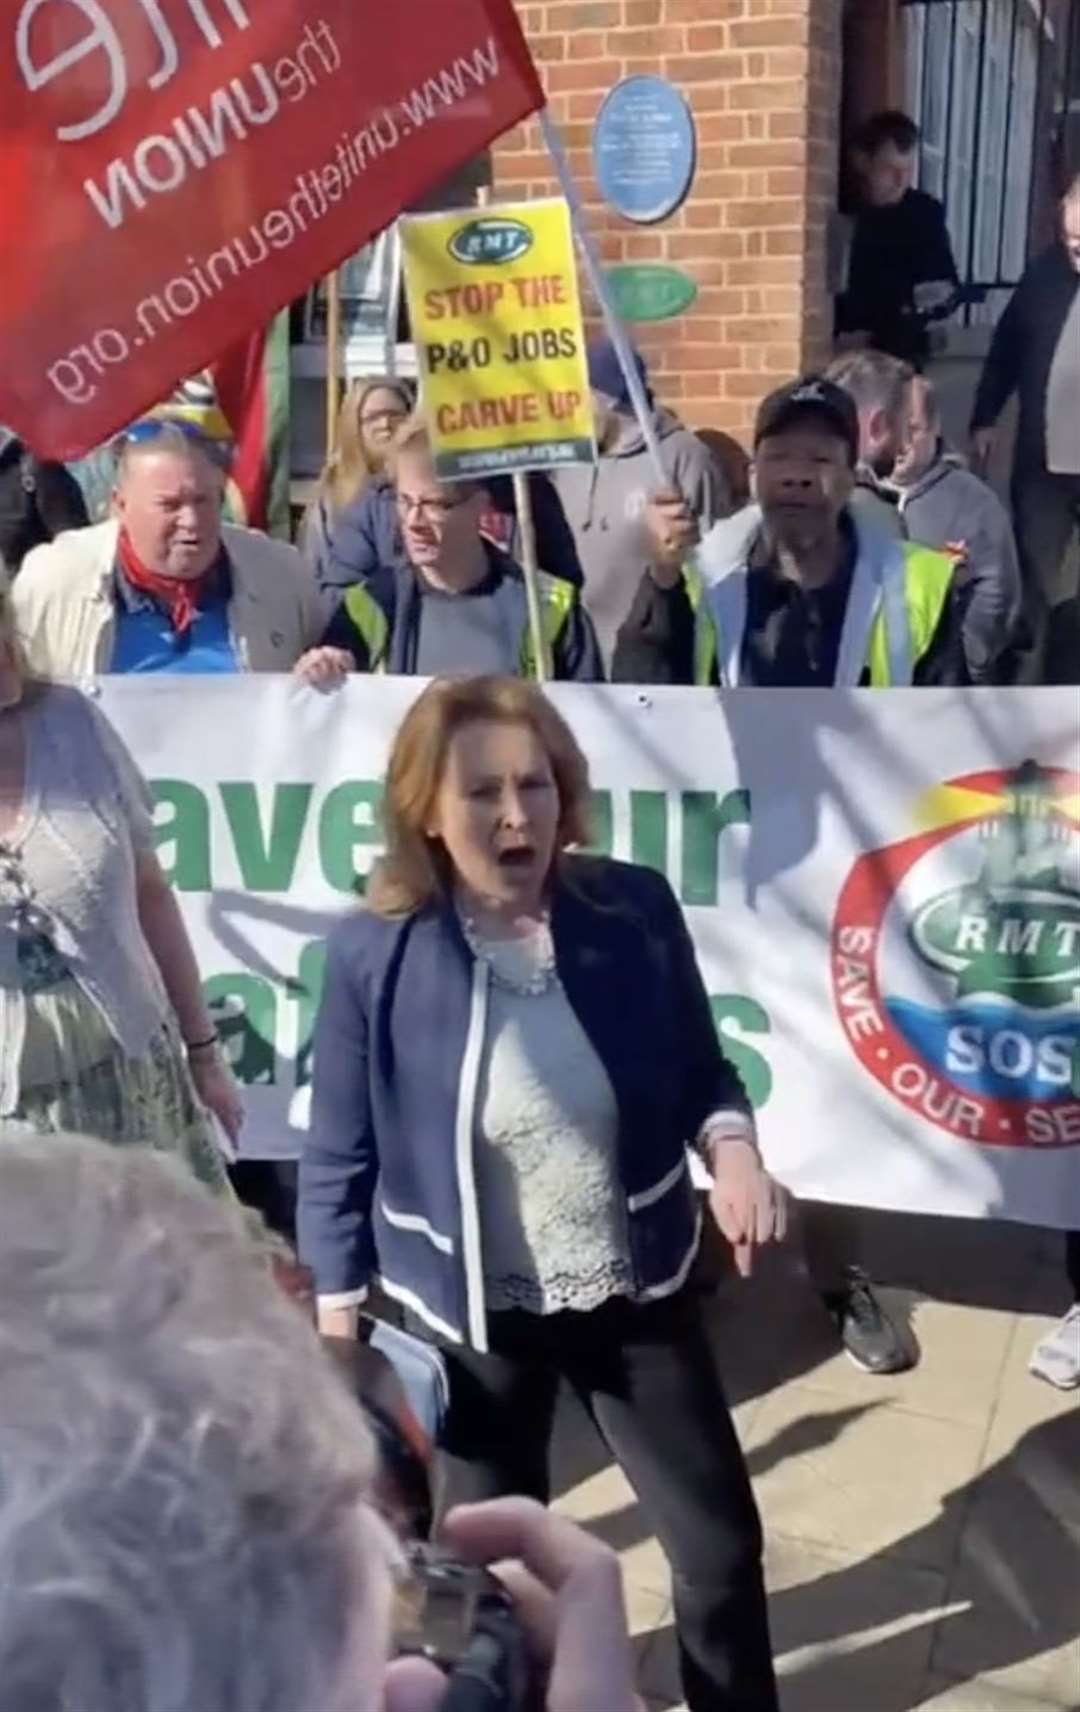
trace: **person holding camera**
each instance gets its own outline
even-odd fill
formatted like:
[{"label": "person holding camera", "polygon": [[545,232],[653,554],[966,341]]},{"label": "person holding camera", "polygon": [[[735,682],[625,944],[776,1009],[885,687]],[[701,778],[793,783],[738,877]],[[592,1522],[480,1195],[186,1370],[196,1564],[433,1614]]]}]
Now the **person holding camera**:
[{"label": "person holding camera", "polygon": [[609,1548],[523,1498],[463,1509],[448,1518],[433,1570],[444,1582],[480,1588],[500,1612],[508,1653],[533,1665],[515,1674],[531,1694],[502,1692],[507,1676],[467,1606],[448,1624],[445,1598],[412,1636],[407,1612],[424,1609],[417,1575],[377,1511],[372,1433],[303,1315],[269,1279],[265,1247],[230,1203],[214,1197],[149,1148],[119,1150],[83,1137],[57,1136],[48,1148],[5,1134],[0,1149],[0,1435],[5,1451],[0,1497],[0,1671],[6,1708],[106,1708],[113,1712],[459,1712],[640,1712],[617,1558]]},{"label": "person holding camera", "polygon": [[572,1385],[630,1480],[672,1563],[684,1693],[691,1712],[778,1712],[761,1567],[761,1527],[692,1275],[701,1231],[686,1149],[695,1142],[712,1168],[711,1209],[745,1273],[758,1245],[784,1233],[784,1198],[762,1168],[746,1094],[722,1050],[683,915],[664,878],[651,870],[570,853],[587,844],[587,765],[565,721],[535,687],[517,678],[436,679],[407,714],[391,751],[384,808],[387,854],[368,885],[367,903],[332,932],[315,1043],[312,1119],[300,1167],[299,1252],[315,1276],[323,1334],[355,1337],[359,1307],[374,1279],[406,1312],[406,1325],[443,1346],[450,1385],[440,1464],[443,1504],[520,1494],[547,1501],[549,1444],[561,1379]]}]

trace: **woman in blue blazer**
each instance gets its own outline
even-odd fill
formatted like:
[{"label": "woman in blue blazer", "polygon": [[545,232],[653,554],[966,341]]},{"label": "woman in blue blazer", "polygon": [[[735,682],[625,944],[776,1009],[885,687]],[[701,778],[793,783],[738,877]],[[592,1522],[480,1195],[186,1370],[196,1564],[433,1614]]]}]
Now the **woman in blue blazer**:
[{"label": "woman in blue blazer", "polygon": [[588,769],[567,724],[535,688],[517,679],[437,680],[406,715],[390,760],[385,801],[386,855],[371,881],[366,908],[340,923],[329,942],[325,989],[316,1031],[312,1124],[300,1171],[300,1250],[316,1275],[321,1329],[329,1336],[355,1337],[359,1306],[373,1280],[404,1309],[407,1326],[439,1342],[446,1355],[451,1395],[441,1454],[446,1503],[515,1492],[548,1498],[548,1450],[559,1380],[572,1384],[632,1483],[672,1562],[684,1688],[692,1712],[777,1712],[760,1558],[760,1525],[691,1273],[701,1235],[686,1146],[698,1145],[713,1171],[712,1209],[745,1271],[754,1245],[783,1234],[783,1200],[760,1163],[749,1105],[735,1071],[723,1055],[682,913],[665,880],[651,870],[570,853],[587,840]]}]

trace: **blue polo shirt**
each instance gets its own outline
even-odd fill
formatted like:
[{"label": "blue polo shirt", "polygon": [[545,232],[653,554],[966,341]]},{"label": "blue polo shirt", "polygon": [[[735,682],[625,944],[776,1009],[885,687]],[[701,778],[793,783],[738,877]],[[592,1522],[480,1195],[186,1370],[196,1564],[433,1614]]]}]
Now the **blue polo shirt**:
[{"label": "blue polo shirt", "polygon": [[115,673],[232,674],[240,670],[229,629],[228,608],[232,593],[232,576],[227,557],[223,551],[197,615],[186,633],[176,633],[167,610],[151,597],[131,586],[118,565],[115,572],[115,610],[116,630],[110,672]]}]

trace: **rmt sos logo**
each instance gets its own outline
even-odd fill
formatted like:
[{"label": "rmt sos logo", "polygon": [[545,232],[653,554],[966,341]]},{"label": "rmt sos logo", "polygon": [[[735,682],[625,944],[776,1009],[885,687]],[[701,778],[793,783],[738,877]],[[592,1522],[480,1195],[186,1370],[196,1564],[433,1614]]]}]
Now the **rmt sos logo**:
[{"label": "rmt sos logo", "polygon": [[1080,776],[1029,761],[1012,773],[980,773],[949,781],[932,794],[936,824],[900,842],[864,855],[855,865],[841,893],[832,934],[831,967],[834,1001],[842,1026],[862,1066],[898,1101],[956,1137],[990,1146],[1080,1146]]}]

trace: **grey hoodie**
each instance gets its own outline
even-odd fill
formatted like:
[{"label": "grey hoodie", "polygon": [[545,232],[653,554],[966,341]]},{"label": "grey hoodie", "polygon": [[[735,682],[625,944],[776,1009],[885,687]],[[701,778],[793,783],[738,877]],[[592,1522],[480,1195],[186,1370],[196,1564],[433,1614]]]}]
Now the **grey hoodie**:
[{"label": "grey hoodie", "polygon": [[964,650],[972,683],[995,682],[994,665],[1015,639],[1021,608],[1021,580],[1017,549],[1009,515],[993,490],[968,469],[962,459],[942,449],[931,467],[911,486],[897,490],[898,508],[907,538],[932,547],[962,549],[964,560],[958,579],[972,588],[964,622]]},{"label": "grey hoodie", "polygon": [[[583,599],[597,633],[607,672],[611,666],[617,632],[629,613],[650,558],[643,516],[648,499],[657,489],[657,479],[639,426],[631,425],[614,451],[602,454],[594,466],[568,465],[551,473],[574,537],[583,573]],[[706,447],[668,411],[656,410],[655,421],[668,482],[679,491],[697,519],[703,537],[732,508],[725,484]]]}]

